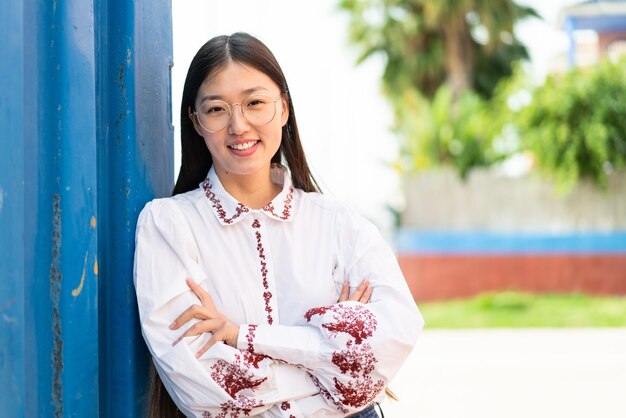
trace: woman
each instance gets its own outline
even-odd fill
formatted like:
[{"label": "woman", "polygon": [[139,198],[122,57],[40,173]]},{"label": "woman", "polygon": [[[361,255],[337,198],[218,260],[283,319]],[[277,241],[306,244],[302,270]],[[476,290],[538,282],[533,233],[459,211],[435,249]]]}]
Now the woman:
[{"label": "woman", "polygon": [[[318,192],[301,145],[292,101],[282,70],[267,47],[251,35],[240,33],[210,39],[196,54],[189,69],[184,87],[181,110],[182,165],[172,198],[156,199],[146,205],[138,220],[135,261],[135,283],[143,334],[163,384],[179,410],[189,417],[226,417],[249,416],[274,417],[376,417],[372,404],[384,397],[383,390],[412,349],[423,322],[392,253],[373,225],[337,201]],[[164,403],[155,402],[151,416],[166,416]]]}]

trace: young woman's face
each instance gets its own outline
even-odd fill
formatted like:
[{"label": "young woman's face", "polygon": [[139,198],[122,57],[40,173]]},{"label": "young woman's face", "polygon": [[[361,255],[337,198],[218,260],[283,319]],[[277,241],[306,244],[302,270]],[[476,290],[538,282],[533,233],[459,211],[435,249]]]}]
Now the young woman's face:
[{"label": "young woman's face", "polygon": [[[272,158],[279,149],[283,128],[288,118],[288,106],[278,86],[264,73],[246,65],[231,61],[227,66],[212,77],[205,80],[198,91],[195,103],[196,115],[191,116],[196,130],[203,138],[211,154],[216,172],[223,180],[225,176],[247,176],[257,174],[268,175]],[[272,119],[266,122],[271,116],[268,109],[276,109]],[[227,114],[230,106],[230,118]]]}]

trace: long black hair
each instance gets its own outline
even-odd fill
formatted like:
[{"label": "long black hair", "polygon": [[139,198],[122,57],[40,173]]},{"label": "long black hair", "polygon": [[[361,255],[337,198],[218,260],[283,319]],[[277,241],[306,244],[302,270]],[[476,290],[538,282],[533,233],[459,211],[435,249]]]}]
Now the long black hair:
[{"label": "long black hair", "polygon": [[[264,73],[278,85],[288,104],[289,110],[288,122],[282,128],[281,144],[278,151],[272,158],[272,162],[284,164],[289,168],[294,186],[307,192],[320,190],[310,171],[300,140],[293,104],[284,74],[272,52],[258,39],[248,34],[239,32],[228,36],[224,35],[213,38],[203,45],[196,54],[189,67],[184,86],[181,107],[181,129],[182,163],[172,196],[196,189],[206,176],[213,163],[212,158],[203,139],[196,131],[189,114],[195,110],[195,101],[200,86],[207,78],[215,75],[231,61],[247,65]],[[149,417],[154,418],[173,418],[184,417],[171,399],[157,373],[153,363],[151,363],[150,382]]]},{"label": "long black hair", "polygon": [[285,77],[273,53],[258,39],[246,33],[238,32],[229,36],[225,35],[212,38],[200,48],[191,62],[184,85],[181,107],[181,128],[182,161],[180,171],[172,194],[174,195],[196,189],[207,174],[212,165],[212,158],[203,139],[196,131],[188,111],[194,111],[197,94],[202,83],[209,77],[213,76],[231,61],[247,65],[265,74],[276,83],[288,103],[289,115],[287,122],[282,129],[281,143],[278,151],[272,158],[272,162],[285,164],[289,168],[294,186],[307,192],[319,191],[318,185],[311,174],[300,139],[292,100]]}]

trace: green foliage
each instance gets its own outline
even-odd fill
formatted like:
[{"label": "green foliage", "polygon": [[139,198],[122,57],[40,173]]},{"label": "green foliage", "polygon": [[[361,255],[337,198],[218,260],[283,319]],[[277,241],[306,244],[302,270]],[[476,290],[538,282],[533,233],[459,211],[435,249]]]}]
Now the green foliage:
[{"label": "green foliage", "polygon": [[471,91],[464,92],[455,101],[451,89],[444,85],[438,89],[432,100],[429,101],[415,92],[406,92],[396,109],[397,121],[396,129],[403,140],[398,167],[402,173],[413,172],[439,165],[449,165],[455,167],[461,177],[465,177],[472,168],[479,166],[487,166],[504,157],[493,150],[492,142],[500,120],[492,116],[490,103]]},{"label": "green foliage", "polygon": [[518,5],[512,0],[340,0],[340,7],[350,13],[350,38],[362,51],[359,62],[375,54],[382,54],[386,61],[382,82],[384,91],[393,106],[395,117],[395,129],[402,141],[402,150],[398,165],[400,171],[409,172],[442,164],[454,166],[463,178],[473,167],[490,165],[505,155],[494,151],[493,144],[502,130],[502,118],[492,114],[498,82],[511,76],[516,61],[527,58],[527,50],[515,37],[513,29],[516,22],[526,17],[537,16],[534,9]]},{"label": "green foliage", "polygon": [[488,98],[498,81],[511,75],[513,62],[528,57],[525,47],[516,39],[513,29],[515,23],[524,18],[538,15],[532,8],[521,6],[510,0],[340,0],[340,8],[350,13],[350,40],[362,50],[359,62],[374,54],[381,54],[387,59],[382,83],[392,102],[407,89],[419,91],[425,97],[432,98],[440,86],[454,75],[468,80],[469,88]]},{"label": "green foliage", "polygon": [[487,293],[468,299],[423,303],[418,304],[426,323],[426,328],[492,328],[591,327],[626,327],[626,298],[617,296],[609,297],[596,297],[580,294],[533,294],[508,291],[509,292]]},{"label": "green foliage", "polygon": [[625,167],[626,160],[626,60],[616,64],[607,61],[593,68],[575,69],[562,76],[549,76],[544,84],[534,92],[531,103],[522,110],[516,119],[523,139],[523,147],[533,152],[538,165],[542,171],[555,179],[559,193],[566,193],[572,189],[580,178],[589,178],[601,186],[606,186],[608,172]]}]

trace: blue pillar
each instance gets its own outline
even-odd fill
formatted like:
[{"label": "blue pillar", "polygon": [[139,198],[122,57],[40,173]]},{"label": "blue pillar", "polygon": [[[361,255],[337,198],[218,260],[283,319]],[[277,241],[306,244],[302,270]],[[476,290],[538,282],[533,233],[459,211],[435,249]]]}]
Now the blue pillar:
[{"label": "blue pillar", "polygon": [[100,378],[102,398],[100,415],[108,417],[138,417],[145,402],[147,383],[146,371],[149,359],[138,326],[134,289],[132,278],[134,239],[136,219],[145,202],[156,196],[170,195],[173,187],[173,133],[170,110],[170,72],[172,61],[171,5],[169,1],[158,3],[146,1],[107,0],[99,10],[98,50],[102,51],[99,61],[99,104],[102,110],[99,114],[98,130],[101,140],[99,148],[99,213],[106,228],[100,231],[101,258],[100,297],[101,329],[100,360],[108,366],[101,369]]},{"label": "blue pillar", "polygon": [[25,401],[25,365],[23,357],[26,342],[25,303],[25,286],[23,282],[25,265],[24,244],[24,223],[15,221],[25,210],[23,177],[24,167],[23,147],[20,142],[24,136],[24,97],[20,88],[23,84],[24,61],[22,55],[24,49],[23,22],[24,9],[21,2],[10,2],[3,6],[0,15],[0,37],[4,59],[0,60],[0,124],[1,131],[0,176],[0,272],[0,402],[2,413],[12,417],[23,417]]},{"label": "blue pillar", "polygon": [[132,274],[135,220],[147,199],[170,194],[173,178],[171,115],[169,111],[171,54],[171,1],[71,0],[62,1],[26,0],[4,4],[0,19],[2,62],[0,66],[0,160],[2,171],[0,178],[0,273],[0,415],[13,417],[68,416],[134,417],[143,415],[147,382],[146,369],[148,357],[138,329]]},{"label": "blue pillar", "polygon": [[576,65],[576,42],[574,36],[575,26],[573,17],[569,16],[566,16],[564,25],[566,34],[567,34],[569,42],[569,47],[567,56],[568,60],[568,65],[569,69],[573,69]]}]

